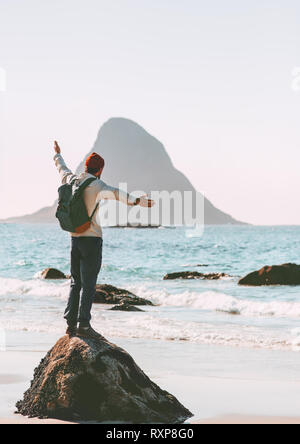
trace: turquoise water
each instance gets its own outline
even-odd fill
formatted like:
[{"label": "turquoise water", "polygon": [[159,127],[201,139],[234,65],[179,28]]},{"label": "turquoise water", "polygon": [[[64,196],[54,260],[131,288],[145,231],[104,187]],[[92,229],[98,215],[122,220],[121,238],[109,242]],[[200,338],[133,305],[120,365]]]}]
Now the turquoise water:
[{"label": "turquoise water", "polygon": [[[105,306],[94,306],[93,325],[111,337],[154,339],[160,341],[189,341],[195,343],[229,346],[298,350],[300,342],[300,287],[266,287],[258,288],[238,287],[237,282],[240,277],[267,264],[278,264],[286,262],[299,262],[300,242],[300,227],[248,227],[220,226],[207,227],[203,236],[198,237],[196,232],[181,228],[152,230],[104,229],[103,268],[98,281],[126,288],[143,297],[149,298],[159,306],[147,309],[145,313],[127,313],[109,312]],[[68,282],[46,282],[38,279],[38,273],[45,268],[54,267],[69,273],[69,236],[54,225],[4,225],[0,226],[1,243],[0,256],[0,327],[10,332],[23,331],[46,333],[59,333],[64,327],[62,316],[68,294]],[[232,277],[216,281],[162,281],[166,273],[182,270],[194,270],[206,272],[224,272]],[[199,263],[207,266],[198,268]]]}]

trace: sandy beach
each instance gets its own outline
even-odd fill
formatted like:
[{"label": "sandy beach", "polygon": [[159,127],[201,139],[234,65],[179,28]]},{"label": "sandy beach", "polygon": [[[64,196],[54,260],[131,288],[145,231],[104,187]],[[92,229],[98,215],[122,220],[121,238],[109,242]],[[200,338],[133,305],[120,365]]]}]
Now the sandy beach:
[{"label": "sandy beach", "polygon": [[[114,342],[126,349],[154,382],[176,396],[195,416],[188,422],[196,424],[299,424],[300,420],[296,418],[300,408],[299,394],[300,390],[300,381],[296,373],[289,370],[289,360],[300,360],[300,356],[291,352],[252,350],[234,348],[212,347],[170,342],[148,341],[144,348],[139,340],[128,340],[113,338]],[[14,414],[16,401],[22,398],[23,393],[29,386],[35,368],[58,337],[48,337],[48,343],[40,344],[36,336],[36,350],[21,350],[15,345],[0,353],[1,366],[0,377],[1,400],[0,405],[0,422],[4,424],[72,424],[54,420],[28,419]],[[24,340],[29,343],[29,334],[23,333],[18,341],[14,335],[14,344],[20,344]],[[187,349],[192,358],[187,367],[183,358]],[[153,361],[153,356],[160,356],[159,360]],[[40,341],[46,339],[40,336]],[[281,361],[282,365],[277,364]]]},{"label": "sandy beach", "polygon": [[63,425],[68,425],[77,424],[75,423],[67,422],[51,419],[47,420],[31,419],[17,415],[13,418],[0,418],[0,425],[6,425],[4,424],[13,425]]},{"label": "sandy beach", "polygon": [[[231,415],[217,418],[208,419],[204,421],[197,421],[191,422],[188,424],[201,425],[300,425],[300,418],[276,417],[263,417]],[[0,425],[4,424],[25,425],[77,425],[80,423],[62,421],[51,419],[47,420],[31,419],[17,415],[13,418],[0,418]]]},{"label": "sandy beach", "polygon": [[300,424],[300,418],[278,417],[253,416],[229,415],[225,416],[216,418],[208,419],[204,421],[198,421],[192,422],[193,424],[206,425],[296,425]]}]

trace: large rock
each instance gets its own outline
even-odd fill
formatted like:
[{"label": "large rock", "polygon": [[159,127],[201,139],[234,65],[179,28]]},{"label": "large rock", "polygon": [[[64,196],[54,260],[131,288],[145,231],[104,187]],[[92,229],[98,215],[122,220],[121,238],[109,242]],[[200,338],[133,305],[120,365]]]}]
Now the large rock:
[{"label": "large rock", "polygon": [[17,403],[18,412],[24,416],[37,417],[47,417],[72,420],[84,420],[104,422],[157,423],[181,423],[192,416],[191,412],[184,407],[174,396],[162,390],[145,375],[127,352],[105,340],[97,340],[83,339],[76,337],[71,339],[66,336],[59,340],[54,347],[41,362],[35,373],[30,389],[25,393],[23,400]]},{"label": "large rock", "polygon": [[180,272],[167,274],[164,278],[164,280],[172,280],[181,279],[190,280],[194,279],[213,280],[217,280],[226,277],[230,277],[224,273],[206,273],[206,274],[198,272],[192,271],[187,271],[185,272]]},{"label": "large rock", "polygon": [[272,266],[266,266],[259,270],[251,273],[246,276],[239,281],[239,285],[252,286],[277,285],[300,285],[300,265],[289,263],[285,264]]},{"label": "large rock", "polygon": [[126,290],[117,288],[111,285],[105,284],[101,285],[96,285],[96,292],[95,296],[94,303],[103,304],[109,304],[113,305],[118,304],[125,302],[130,305],[145,306],[145,305],[149,306],[153,306],[153,303],[151,301],[138,297],[132,293]]},{"label": "large rock", "polygon": [[41,277],[42,279],[53,280],[58,280],[67,279],[67,276],[59,270],[51,268],[47,268],[41,272]]}]

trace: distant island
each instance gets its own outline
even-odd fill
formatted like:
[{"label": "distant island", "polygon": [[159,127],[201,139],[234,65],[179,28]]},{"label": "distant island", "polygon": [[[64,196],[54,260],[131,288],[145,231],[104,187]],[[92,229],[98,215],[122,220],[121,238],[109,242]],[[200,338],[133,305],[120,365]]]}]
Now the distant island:
[{"label": "distant island", "polygon": [[103,228],[121,228],[126,229],[124,228],[139,229],[158,229],[163,227],[160,225],[151,225],[133,224],[128,224],[126,225],[117,225],[107,226]]},{"label": "distant island", "polygon": [[[175,168],[164,146],[154,137],[149,134],[139,124],[124,118],[112,118],[102,126],[92,150],[87,155],[94,151],[105,157],[106,165],[103,177],[104,181],[114,186],[119,186],[120,183],[127,183],[129,192],[137,190],[142,190],[147,193],[154,191],[166,191],[170,192],[177,191],[183,192],[188,191],[199,194],[186,176]],[[231,216],[216,208],[206,197],[204,203],[204,224],[209,225],[226,225],[230,224],[241,225],[245,223],[236,220]],[[56,202],[53,206],[45,207],[33,214],[6,219],[1,221],[7,223],[55,223]],[[84,159],[77,169],[78,174],[84,170]]]}]

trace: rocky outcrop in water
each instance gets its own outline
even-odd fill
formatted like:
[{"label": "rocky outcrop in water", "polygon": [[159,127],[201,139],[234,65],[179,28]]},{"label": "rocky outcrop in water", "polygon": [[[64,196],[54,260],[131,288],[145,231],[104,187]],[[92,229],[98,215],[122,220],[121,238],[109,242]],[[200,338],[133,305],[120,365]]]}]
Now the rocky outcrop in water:
[{"label": "rocky outcrop in water", "polygon": [[144,311],[139,308],[134,306],[135,305],[128,304],[128,302],[124,301],[110,309],[112,311],[118,311],[135,312],[142,312]]},{"label": "rocky outcrop in water", "polygon": [[51,280],[59,280],[68,279],[68,278],[65,274],[58,270],[53,268],[47,268],[41,272],[41,277],[42,279]]},{"label": "rocky outcrop in water", "polygon": [[141,224],[128,224],[124,225],[117,225],[109,227],[110,228],[116,228],[123,229],[127,228],[136,229],[157,229],[161,228],[161,225]]},{"label": "rocky outcrop in water", "polygon": [[132,293],[126,290],[115,287],[111,285],[104,284],[102,285],[96,285],[96,292],[95,296],[94,303],[103,304],[119,305],[121,303],[127,303],[128,305],[145,306],[153,306],[153,303],[151,301],[138,297]]},{"label": "rocky outcrop in water", "polygon": [[181,423],[192,416],[191,412],[182,405],[174,396],[162,390],[146,376],[127,352],[104,339],[100,340],[83,339],[76,337],[71,339],[66,336],[59,340],[54,347],[41,362],[34,374],[34,378],[29,389],[25,394],[23,400],[17,403],[18,412],[24,416],[35,417],[46,417],[69,420],[82,421],[145,423]]},{"label": "rocky outcrop in water", "polygon": [[281,265],[267,266],[264,267],[258,271],[254,271],[243,278],[239,281],[239,285],[252,286],[284,285],[300,285],[300,265],[295,264],[291,263]]},{"label": "rocky outcrop in water", "polygon": [[180,272],[167,274],[164,278],[164,280],[174,280],[179,279],[190,280],[195,279],[212,280],[216,280],[221,279],[225,277],[229,277],[227,274],[223,273],[203,273],[192,271],[188,271],[184,272]]}]

